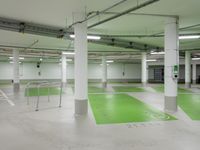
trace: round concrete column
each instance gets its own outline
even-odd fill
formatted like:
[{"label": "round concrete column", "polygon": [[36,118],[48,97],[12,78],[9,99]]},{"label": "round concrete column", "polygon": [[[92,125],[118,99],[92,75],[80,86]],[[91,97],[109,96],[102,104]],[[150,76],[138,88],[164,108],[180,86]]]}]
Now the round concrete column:
[{"label": "round concrete column", "polygon": [[190,88],[191,86],[191,52],[187,51],[185,53],[185,86],[186,88]]},{"label": "round concrete column", "polygon": [[147,82],[147,57],[146,52],[143,52],[142,55],[142,60],[141,58],[142,64],[142,70],[141,77],[142,75],[141,79],[142,77],[142,82],[143,86],[146,86]]},{"label": "round concrete column", "polygon": [[193,84],[196,84],[196,79],[197,81],[196,74],[196,63],[193,63],[192,68],[192,76]]},{"label": "round concrete column", "polygon": [[[87,22],[82,22],[84,23],[77,23],[78,24],[74,25],[75,39],[74,45],[75,51],[75,115],[82,115],[87,114],[88,108],[88,100],[87,102],[88,96],[88,59],[87,40]],[[85,19],[85,13],[83,12],[81,13],[76,13],[74,14],[74,18],[75,22],[77,22],[81,21]]]},{"label": "round concrete column", "polygon": [[175,65],[179,65],[179,48],[178,29],[178,19],[174,18],[167,18],[165,26],[165,62],[164,60],[165,70],[164,89],[165,101],[164,108],[166,111],[173,112],[177,111],[177,78],[174,78],[173,75],[173,69]]},{"label": "round concrete column", "polygon": [[102,56],[102,84],[103,88],[106,88],[107,86],[107,67],[106,56]]},{"label": "round concrete column", "polygon": [[18,92],[20,88],[20,82],[19,67],[19,50],[18,49],[14,49],[13,52],[13,87],[15,92]]},{"label": "round concrete column", "polygon": [[61,69],[62,77],[62,83],[65,87],[67,82],[66,74],[67,64],[66,59],[66,55],[64,54],[62,54],[62,59],[61,57],[62,65]]}]

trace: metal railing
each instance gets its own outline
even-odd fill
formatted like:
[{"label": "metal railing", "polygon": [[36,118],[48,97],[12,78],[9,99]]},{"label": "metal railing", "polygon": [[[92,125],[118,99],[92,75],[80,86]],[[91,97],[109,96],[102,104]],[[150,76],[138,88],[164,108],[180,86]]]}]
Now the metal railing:
[{"label": "metal railing", "polygon": [[28,82],[25,88],[25,90],[27,97],[27,105],[29,105],[29,96],[30,92],[29,91],[30,87],[34,88],[36,86],[43,83],[50,83],[47,81],[32,81]]},{"label": "metal railing", "polygon": [[48,89],[48,102],[50,102],[50,88],[55,87],[59,87],[60,89],[59,97],[60,95],[59,102],[59,107],[61,107],[62,102],[62,98],[63,86],[62,82],[56,82],[40,81],[32,81],[34,82],[29,82],[27,85],[25,91],[26,89],[27,95],[27,105],[29,105],[29,91],[30,87],[34,87],[37,88],[37,96],[36,107],[35,111],[38,111],[39,110],[40,96],[40,89],[43,87],[47,87]]}]

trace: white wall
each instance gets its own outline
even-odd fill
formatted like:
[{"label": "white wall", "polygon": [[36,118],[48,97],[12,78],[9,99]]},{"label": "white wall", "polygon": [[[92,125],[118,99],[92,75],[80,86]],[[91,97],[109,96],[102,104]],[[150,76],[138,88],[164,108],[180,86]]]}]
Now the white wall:
[{"label": "white wall", "polygon": [[[32,79],[60,79],[61,77],[61,67],[62,66],[57,63],[41,63],[40,68],[37,68],[37,67],[36,63],[22,63],[24,64],[20,64],[20,79],[25,79],[23,80]],[[108,79],[133,79],[140,80],[141,78],[141,65],[139,64],[130,64],[114,63],[110,63],[108,67]],[[4,62],[0,62],[0,80],[12,80],[13,75],[12,64]],[[101,70],[102,66],[99,64],[89,64],[88,74],[88,78],[91,79],[101,79],[102,75],[102,71]],[[67,78],[69,79],[73,79],[74,77],[74,65],[72,64],[68,64],[67,69]],[[150,64],[153,65],[149,67],[149,79],[154,79],[154,71],[153,66],[156,64]],[[185,74],[184,72],[185,68],[184,65],[180,65],[180,71],[179,76],[180,74],[180,79],[184,79]],[[197,80],[200,75],[200,65],[197,65]],[[38,72],[41,72],[41,75],[38,75]],[[124,76],[123,74],[124,71]]]},{"label": "white wall", "polygon": [[[41,63],[40,68],[37,68],[37,64],[35,63],[22,63],[24,64],[20,64],[20,79],[26,79],[24,80],[31,79],[60,79],[61,77],[61,67],[62,66],[57,63]],[[114,64],[114,63],[108,65],[108,79],[140,79],[141,73],[141,65],[139,64],[119,64],[121,63]],[[12,64],[4,62],[0,62],[0,80],[11,80],[13,76],[12,69]],[[88,78],[91,79],[101,79],[102,75],[102,71],[101,70],[102,66],[99,64],[89,64],[88,74]],[[72,64],[68,64],[67,69],[67,78],[69,79],[73,79],[74,77],[74,65]],[[41,73],[40,75],[37,73]],[[123,73],[124,71],[124,75],[123,77]]]}]

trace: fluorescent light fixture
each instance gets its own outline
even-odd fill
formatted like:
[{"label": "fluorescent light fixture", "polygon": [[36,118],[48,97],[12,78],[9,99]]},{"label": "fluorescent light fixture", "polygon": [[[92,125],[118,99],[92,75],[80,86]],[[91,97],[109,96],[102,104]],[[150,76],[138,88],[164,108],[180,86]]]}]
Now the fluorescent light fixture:
[{"label": "fluorescent light fixture", "polygon": [[200,35],[189,35],[185,36],[179,36],[179,38],[180,40],[185,39],[199,39],[200,37]]},{"label": "fluorescent light fixture", "polygon": [[[92,40],[100,40],[102,38],[99,36],[95,36],[89,35],[88,34],[87,39]],[[75,38],[75,35],[74,34],[69,36],[72,38]]]},{"label": "fluorescent light fixture", "polygon": [[152,55],[164,55],[166,53],[164,52],[151,52]]},{"label": "fluorescent light fixture", "polygon": [[192,58],[192,60],[200,60],[200,58],[196,57],[198,58]]},{"label": "fluorescent light fixture", "polygon": [[[24,57],[19,57],[20,60],[24,60]],[[9,59],[13,59],[13,57],[9,57]]]},{"label": "fluorescent light fixture", "polygon": [[62,52],[63,55],[74,55],[76,53],[72,52]]},{"label": "fluorescent light fixture", "polygon": [[100,40],[102,38],[99,36],[93,36],[89,35],[88,34],[87,39],[96,40]]},{"label": "fluorescent light fixture", "polygon": [[115,61],[111,60],[109,60],[105,62],[109,63],[113,63]]},{"label": "fluorescent light fixture", "polygon": [[145,61],[149,62],[154,62],[158,60],[155,59],[152,59],[148,60]]},{"label": "fluorescent light fixture", "polygon": [[[9,63],[13,64],[15,62],[11,61]],[[20,65],[22,62],[19,62]]]},{"label": "fluorescent light fixture", "polygon": [[40,57],[40,61],[43,61],[42,57],[41,59]]},{"label": "fluorescent light fixture", "polygon": [[71,62],[73,60],[71,59],[66,59],[67,62]]}]

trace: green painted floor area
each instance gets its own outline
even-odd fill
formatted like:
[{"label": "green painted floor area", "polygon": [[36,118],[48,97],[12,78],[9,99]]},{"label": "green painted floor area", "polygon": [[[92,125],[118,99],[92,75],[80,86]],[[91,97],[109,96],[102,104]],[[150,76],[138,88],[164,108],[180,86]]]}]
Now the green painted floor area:
[{"label": "green painted floor area", "polygon": [[[36,88],[28,88],[30,89],[25,91],[25,96],[38,96],[38,89]],[[51,87],[50,86],[49,91],[50,95],[59,95],[60,93],[60,89],[59,88]],[[40,87],[39,95],[42,96],[47,96],[48,94],[48,88],[46,87],[42,87],[41,89]]]},{"label": "green painted floor area", "polygon": [[185,113],[193,120],[200,120],[200,95],[196,94],[179,94],[178,97],[178,104]]},{"label": "green painted floor area", "polygon": [[89,86],[88,89],[88,93],[105,93],[107,90],[104,88],[97,87],[93,86]]},{"label": "green painted floor area", "polygon": [[[158,92],[159,92],[163,93],[164,91],[164,85],[158,85],[160,86],[152,87]],[[192,91],[182,88],[179,87],[178,89],[178,93],[192,93]]]},{"label": "green painted floor area", "polygon": [[145,90],[143,88],[131,86],[113,86],[114,91],[117,92],[145,92]]},{"label": "green painted floor area", "polygon": [[90,94],[89,97],[90,104],[97,124],[107,124],[118,123],[139,122],[160,121],[172,120],[176,120],[177,119],[156,109],[126,94]]},{"label": "green painted floor area", "polygon": [[[88,93],[105,93],[108,91],[106,90],[108,89],[99,87],[93,86],[88,86]],[[74,87],[72,87],[73,93],[74,91]]]}]

